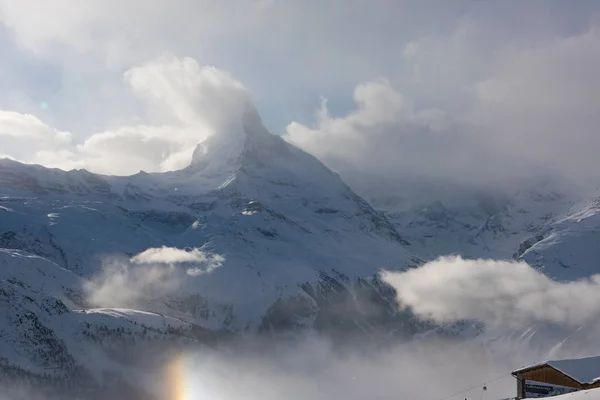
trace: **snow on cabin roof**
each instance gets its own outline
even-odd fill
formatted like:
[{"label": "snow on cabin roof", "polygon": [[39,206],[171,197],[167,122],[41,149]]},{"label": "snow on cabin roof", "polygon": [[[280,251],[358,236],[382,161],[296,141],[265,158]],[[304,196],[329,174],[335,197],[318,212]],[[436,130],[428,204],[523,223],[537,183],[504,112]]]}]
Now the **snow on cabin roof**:
[{"label": "snow on cabin roof", "polygon": [[547,365],[561,372],[582,384],[590,384],[600,380],[600,356],[589,357],[574,359],[551,360],[528,366],[515,371],[513,374],[532,369],[540,366]]}]

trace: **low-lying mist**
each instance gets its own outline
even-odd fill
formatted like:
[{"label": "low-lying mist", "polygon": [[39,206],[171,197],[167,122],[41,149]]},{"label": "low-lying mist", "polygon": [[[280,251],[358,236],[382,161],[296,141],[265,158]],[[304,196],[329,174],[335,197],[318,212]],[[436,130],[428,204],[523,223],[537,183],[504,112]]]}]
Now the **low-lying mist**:
[{"label": "low-lying mist", "polygon": [[105,258],[100,271],[85,282],[84,289],[87,304],[96,307],[112,307],[142,309],[147,309],[152,304],[166,296],[177,293],[187,278],[210,273],[221,266],[226,259],[218,254],[209,253],[198,249],[185,250],[167,247],[151,248],[129,259],[115,256]]},{"label": "low-lying mist", "polygon": [[[413,399],[417,400],[466,399],[501,399],[516,395],[516,382],[510,373],[515,369],[545,359],[552,354],[555,342],[549,341],[528,347],[523,335],[506,336],[503,340],[486,342],[475,340],[459,340],[455,338],[421,338],[410,342],[381,345],[368,341],[356,341],[340,347],[328,339],[315,335],[292,341],[274,339],[250,339],[216,349],[205,349],[177,355],[166,368],[160,384],[150,390],[165,399],[272,400],[284,398],[293,400],[318,399]],[[568,357],[591,349],[580,348],[561,354]]]},{"label": "low-lying mist", "polygon": [[[139,368],[141,373],[123,373],[126,380],[150,394],[132,398],[152,398],[170,400],[274,400],[284,398],[292,400],[321,399],[413,399],[417,400],[466,399],[501,399],[516,395],[516,383],[510,372],[516,368],[546,359],[555,351],[556,343],[550,340],[530,347],[527,342],[530,332],[489,340],[461,340],[457,338],[425,337],[408,342],[382,345],[368,340],[352,342],[340,347],[330,340],[315,334],[292,340],[288,339],[248,337],[213,348],[201,346],[173,355],[169,361],[154,369]],[[32,399],[69,399],[71,395],[44,397],[44,392],[34,393],[23,391],[0,396],[0,400]],[[130,392],[111,392],[110,400],[132,399]],[[581,347],[562,353],[562,356],[578,355],[594,349]],[[110,397],[99,392],[89,398],[106,399]]]},{"label": "low-lying mist", "polygon": [[515,355],[508,353],[503,356],[492,355],[486,349],[475,345],[446,341],[427,341],[403,344],[386,348],[367,349],[364,343],[355,343],[355,347],[334,348],[329,341],[317,337],[290,344],[272,342],[255,345],[236,346],[225,351],[208,351],[183,355],[172,368],[168,387],[174,399],[291,399],[396,399],[400,398],[421,399],[440,399],[461,391],[457,398],[480,398],[484,383],[490,382],[484,398],[492,399],[514,395],[516,387],[510,372],[515,365]]},{"label": "low-lying mist", "polygon": [[[110,393],[103,389],[76,395],[94,399],[236,400],[315,399],[409,399],[422,400],[503,399],[516,395],[516,383],[511,373],[514,369],[551,358],[565,358],[595,355],[598,327],[597,306],[591,303],[597,286],[596,280],[565,283],[554,282],[525,263],[485,260],[465,260],[459,257],[444,257],[405,272],[382,274],[383,279],[397,290],[399,307],[407,307],[420,318],[435,322],[438,328],[405,341],[370,336],[341,340],[315,332],[286,335],[248,333],[207,344],[193,341],[184,346],[164,349],[158,344],[149,344],[129,362],[119,378],[138,391],[134,396],[129,389],[112,388]],[[169,249],[155,249],[132,258],[124,264],[114,263],[88,285],[89,300],[100,306],[139,306],[152,293],[169,293],[177,290],[180,280],[170,278],[173,266],[193,257],[203,264],[223,260],[197,252],[186,254]],[[0,400],[37,399],[72,399],[74,394],[27,389],[9,392],[0,381]]]}]

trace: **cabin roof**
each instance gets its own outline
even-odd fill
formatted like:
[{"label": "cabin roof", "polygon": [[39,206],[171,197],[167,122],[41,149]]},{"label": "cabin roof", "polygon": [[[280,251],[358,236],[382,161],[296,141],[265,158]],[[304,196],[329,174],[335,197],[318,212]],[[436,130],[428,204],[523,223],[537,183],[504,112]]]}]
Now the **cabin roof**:
[{"label": "cabin roof", "polygon": [[600,356],[594,356],[590,357],[573,359],[551,360],[531,365],[514,371],[513,375],[535,369],[545,366],[549,366],[582,384],[591,384],[600,380]]}]

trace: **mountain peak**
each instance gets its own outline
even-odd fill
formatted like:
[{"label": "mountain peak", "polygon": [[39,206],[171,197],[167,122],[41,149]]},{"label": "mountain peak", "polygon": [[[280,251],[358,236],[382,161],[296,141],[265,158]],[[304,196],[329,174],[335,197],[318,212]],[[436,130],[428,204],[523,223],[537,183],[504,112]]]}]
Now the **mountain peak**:
[{"label": "mountain peak", "polygon": [[205,173],[211,173],[212,170],[216,171],[225,167],[230,167],[239,166],[240,157],[244,151],[253,148],[255,149],[264,145],[268,146],[268,141],[276,139],[274,135],[270,134],[264,126],[260,116],[254,106],[248,105],[241,117],[237,122],[230,125],[221,132],[217,132],[210,136],[198,145],[193,153],[192,159],[190,167],[197,171],[201,170]]}]

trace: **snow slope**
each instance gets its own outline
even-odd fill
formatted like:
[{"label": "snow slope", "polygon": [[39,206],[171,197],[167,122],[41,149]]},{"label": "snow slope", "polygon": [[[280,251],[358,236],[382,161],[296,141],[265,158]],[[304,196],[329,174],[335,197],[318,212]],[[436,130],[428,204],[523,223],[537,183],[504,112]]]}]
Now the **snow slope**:
[{"label": "snow slope", "polygon": [[[529,182],[508,194],[483,192],[466,187],[463,192],[450,194],[440,188],[439,200],[412,203],[408,203],[406,198],[391,197],[372,193],[376,207],[380,206],[402,236],[412,243],[414,251],[424,258],[432,259],[442,255],[459,254],[466,258],[479,258],[508,259],[517,257],[524,251],[521,246],[527,246],[527,241],[543,233],[550,224],[566,216],[574,205],[582,200],[562,183],[544,180]],[[426,199],[435,198],[435,194],[429,194]],[[408,186],[406,190],[410,192],[412,186]]]},{"label": "snow slope", "polygon": [[421,182],[403,178],[385,185],[378,184],[376,178],[372,177],[366,182],[358,175],[352,177],[353,187],[360,193],[365,193],[376,208],[382,209],[401,235],[412,244],[413,251],[424,259],[432,259],[443,255],[458,254],[465,258],[522,259],[554,278],[560,280],[574,280],[600,273],[600,267],[597,262],[600,256],[600,195],[591,187],[583,188],[556,178],[543,178],[522,182],[508,194],[483,192],[467,187],[452,186],[447,183]]},{"label": "snow slope", "polygon": [[590,199],[573,206],[566,216],[560,218],[546,226],[544,230],[524,243],[528,246],[522,246],[519,257],[557,280],[573,280],[587,277],[600,273],[600,218],[600,197],[595,196]]},{"label": "snow slope", "polygon": [[[32,375],[49,384],[56,379],[63,381],[75,381],[83,387],[94,388],[116,378],[135,382],[137,376],[132,366],[143,361],[146,366],[163,364],[170,350],[183,345],[198,346],[198,328],[179,320],[155,314],[123,309],[82,310],[77,308],[82,298],[80,277],[43,258],[18,250],[0,249],[0,376],[12,376],[11,382],[3,382],[3,386],[16,384]],[[145,353],[151,347],[153,352]]]}]

